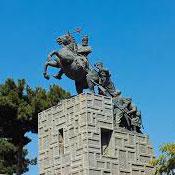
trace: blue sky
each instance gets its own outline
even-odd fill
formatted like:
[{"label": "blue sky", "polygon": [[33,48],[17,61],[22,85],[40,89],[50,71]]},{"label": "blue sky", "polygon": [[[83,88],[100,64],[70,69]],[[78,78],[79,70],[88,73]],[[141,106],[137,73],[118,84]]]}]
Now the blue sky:
[{"label": "blue sky", "polygon": [[[90,35],[90,44],[93,48],[93,52],[89,58],[93,64],[98,60],[103,61],[107,68],[109,68],[112,74],[112,79],[125,96],[131,96],[133,100],[141,110],[143,114],[143,120],[145,128],[145,133],[149,134],[157,155],[159,145],[164,142],[175,142],[175,116],[174,112],[175,98],[175,67],[175,0],[169,0],[97,0],[29,0],[0,0],[0,84],[8,77],[16,79],[25,78],[32,87],[39,86],[46,88],[55,83],[59,85],[75,95],[75,91],[73,81],[69,80],[65,77],[60,81],[54,80],[46,81],[42,75],[44,62],[49,51],[59,48],[54,40],[57,36],[75,28],[81,26],[84,33]],[[30,156],[37,155],[37,137],[32,135],[34,141],[28,146],[31,151]],[[37,167],[32,167],[26,175],[38,174]],[[76,37],[80,40],[82,38]]]}]

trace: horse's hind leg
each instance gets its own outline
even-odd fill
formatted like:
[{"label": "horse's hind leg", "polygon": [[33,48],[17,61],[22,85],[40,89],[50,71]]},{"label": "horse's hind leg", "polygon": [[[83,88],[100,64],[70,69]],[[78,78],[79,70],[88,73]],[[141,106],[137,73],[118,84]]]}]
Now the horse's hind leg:
[{"label": "horse's hind leg", "polygon": [[83,92],[83,87],[81,83],[82,82],[75,81],[76,90],[78,94],[84,93]]},{"label": "horse's hind leg", "polygon": [[95,93],[94,86],[95,86],[93,82],[94,81],[92,75],[91,74],[87,74],[86,78],[88,86],[88,90],[89,89],[91,93]]}]

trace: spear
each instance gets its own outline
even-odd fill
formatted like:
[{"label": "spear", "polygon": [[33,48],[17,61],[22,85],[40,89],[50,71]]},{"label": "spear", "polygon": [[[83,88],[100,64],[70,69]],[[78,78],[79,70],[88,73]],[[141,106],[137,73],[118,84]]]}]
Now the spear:
[{"label": "spear", "polygon": [[78,28],[75,29],[71,32],[68,31],[68,34],[72,34],[76,33],[80,34],[82,30],[79,26]]}]

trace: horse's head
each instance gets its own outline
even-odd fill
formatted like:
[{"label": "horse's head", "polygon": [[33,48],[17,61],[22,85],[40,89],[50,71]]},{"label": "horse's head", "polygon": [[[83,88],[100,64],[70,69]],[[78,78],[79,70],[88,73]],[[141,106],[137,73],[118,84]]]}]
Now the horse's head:
[{"label": "horse's head", "polygon": [[64,35],[63,35],[57,38],[56,40],[59,45],[64,45],[65,46],[71,44],[73,41],[74,43],[74,39],[73,36],[69,33]]}]

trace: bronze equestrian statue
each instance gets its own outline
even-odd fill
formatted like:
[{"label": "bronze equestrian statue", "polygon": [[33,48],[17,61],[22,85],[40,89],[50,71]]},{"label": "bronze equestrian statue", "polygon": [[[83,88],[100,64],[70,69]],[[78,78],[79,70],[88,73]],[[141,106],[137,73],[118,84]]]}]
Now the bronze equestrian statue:
[{"label": "bronze equestrian statue", "polygon": [[[61,79],[62,75],[64,74],[69,78],[75,81],[75,83],[76,89],[78,94],[83,92],[83,89],[87,89],[88,87],[87,81],[86,80],[86,76],[88,73],[88,62],[87,58],[84,54],[85,50],[82,55],[81,53],[78,53],[78,47],[73,37],[69,32],[68,34],[61,36],[57,38],[57,42],[62,48],[58,51],[52,51],[48,56],[48,58],[45,64],[44,70],[44,74],[43,72],[45,78],[48,79],[50,78],[47,72],[48,65],[49,66],[54,67],[60,69],[58,73],[59,74],[54,75],[55,78],[60,79]],[[52,57],[55,56],[55,60],[52,60]],[[88,52],[89,53],[90,53],[89,49]]]},{"label": "bronze equestrian statue", "polygon": [[[77,44],[72,34],[68,32],[68,33],[57,38],[57,42],[62,48],[57,51],[53,51],[49,54],[46,62],[44,68],[44,72],[43,74],[46,79],[49,79],[50,77],[47,72],[48,66],[54,67],[59,69],[59,71],[56,75],[52,76],[57,79],[61,79],[63,74],[64,74],[69,78],[75,81],[76,90],[78,94],[83,93],[83,89],[89,89],[91,93],[95,93],[95,87],[98,86],[98,94],[101,95],[112,97],[113,101],[114,118],[116,127],[119,126],[132,131],[136,132],[141,133],[142,122],[141,121],[141,113],[137,109],[135,105],[127,98],[122,97],[120,91],[116,89],[111,79],[111,75],[108,69],[104,67],[103,63],[99,62],[93,66],[89,63],[88,56],[92,51],[91,47],[88,44],[88,36],[83,36],[81,44]],[[55,59],[53,61],[53,55]]]},{"label": "bronze equestrian statue", "polygon": [[[105,92],[103,92],[103,95],[112,96],[112,97],[118,95],[113,84],[109,78],[104,73],[103,78],[101,72],[103,71],[97,67],[98,71],[94,69],[90,68],[88,58],[89,53],[91,53],[91,48],[88,44],[88,36],[84,36],[82,40],[82,44],[81,45],[77,45],[74,38],[71,33],[68,33],[64,35],[57,38],[57,42],[61,47],[62,48],[58,51],[52,51],[48,56],[46,63],[45,64],[43,76],[47,79],[51,78],[50,77],[47,72],[48,66],[54,67],[59,69],[59,71],[56,75],[52,76],[57,79],[61,79],[62,75],[64,74],[69,78],[75,81],[76,90],[78,94],[82,93],[84,88],[85,89],[89,89],[93,94],[94,92],[94,87],[97,86],[102,88],[102,86],[105,85],[103,88],[104,90],[105,88]],[[51,60],[53,56],[55,56],[55,60]],[[105,77],[106,78],[106,82],[104,82]],[[103,84],[99,84],[101,83],[103,79]],[[106,87],[110,87],[110,89],[108,88]],[[106,92],[109,91],[108,93]]]}]

